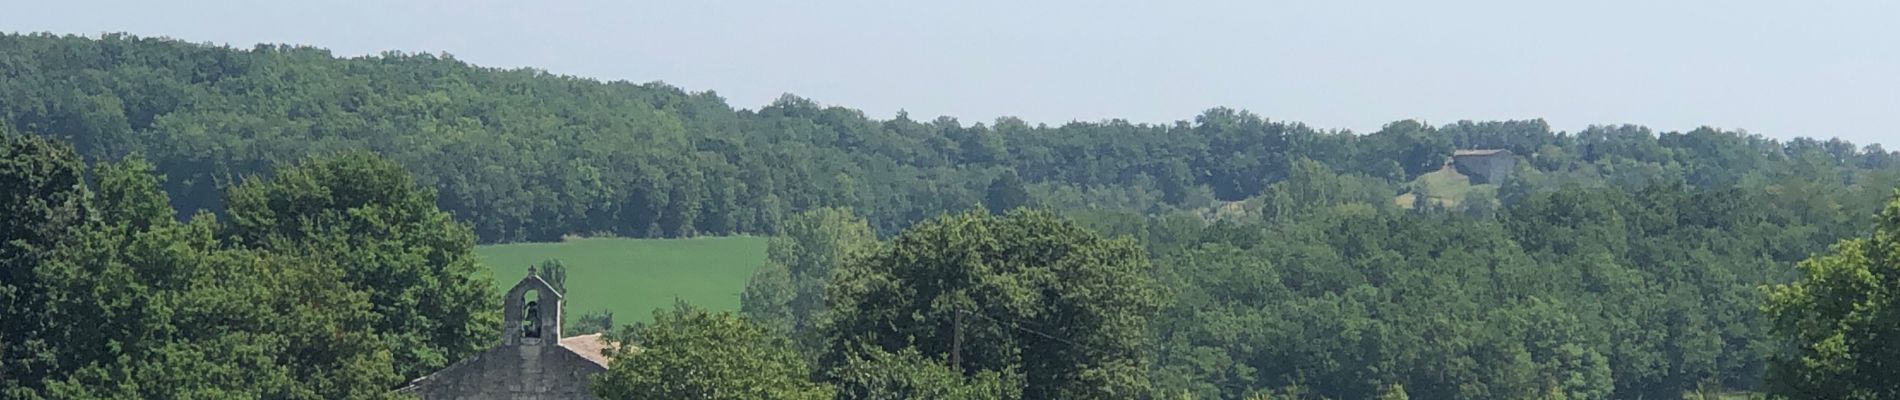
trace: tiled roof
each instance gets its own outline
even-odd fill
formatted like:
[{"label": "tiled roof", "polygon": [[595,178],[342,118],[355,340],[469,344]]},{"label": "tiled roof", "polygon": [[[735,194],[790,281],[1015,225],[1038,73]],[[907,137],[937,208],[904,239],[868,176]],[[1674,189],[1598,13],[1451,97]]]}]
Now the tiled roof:
[{"label": "tiled roof", "polygon": [[590,334],[561,338],[559,345],[579,355],[588,360],[605,367],[611,362],[612,358],[604,354],[603,351],[614,346],[598,334]]}]

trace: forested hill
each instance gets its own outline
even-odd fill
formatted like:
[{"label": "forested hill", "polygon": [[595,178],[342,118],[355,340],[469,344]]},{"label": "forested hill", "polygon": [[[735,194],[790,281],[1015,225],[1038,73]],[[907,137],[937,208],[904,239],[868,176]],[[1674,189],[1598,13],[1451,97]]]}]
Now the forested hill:
[{"label": "forested hill", "polygon": [[[1900,303],[1879,284],[1898,280],[1900,153],[1835,140],[1779,139],[1712,129],[1662,133],[1628,124],[1557,133],[1541,120],[1451,123],[1393,122],[1370,134],[1330,131],[1223,108],[1162,126],[1112,121],[1044,126],[1006,117],[985,123],[872,117],[788,95],[758,110],[736,109],[712,93],[473,66],[445,56],[394,53],[347,59],[310,47],[260,46],[247,50],[128,36],[0,35],[0,182],[0,337],[0,397],[118,397],[369,398],[485,347],[498,325],[472,251],[475,242],[551,241],[571,234],[637,237],[772,233],[767,258],[740,295],[745,319],[691,312],[657,313],[640,356],[623,357],[594,390],[605,398],[679,398],[671,390],[777,385],[818,398],[904,398],[956,392],[963,398],[1324,398],[1519,399],[1698,398],[1748,390],[1812,398],[1884,398],[1900,391],[1887,373]],[[1455,149],[1507,149],[1521,160],[1502,182],[1478,182],[1443,163]],[[706,332],[742,343],[692,341]]]},{"label": "forested hill", "polygon": [[[7,130],[63,137],[91,160],[142,154],[169,178],[164,185],[180,210],[219,209],[218,188],[279,162],[348,149],[370,149],[402,164],[439,192],[441,206],[472,225],[483,242],[549,241],[571,233],[642,237],[771,232],[790,213],[822,206],[850,206],[887,234],[920,219],[983,204],[991,192],[1021,191],[1021,200],[1050,208],[1113,210],[1153,215],[1181,211],[1209,214],[1236,209],[1247,215],[1285,211],[1269,190],[1305,159],[1344,179],[1351,195],[1373,200],[1418,191],[1412,179],[1435,170],[1455,148],[1506,148],[1526,158],[1522,180],[1495,190],[1503,199],[1568,184],[1609,185],[1632,190],[1658,181],[1706,188],[1781,180],[1854,187],[1870,172],[1900,164],[1900,155],[1869,145],[1805,139],[1783,141],[1712,129],[1658,133],[1639,126],[1600,126],[1573,133],[1555,132],[1541,120],[1457,123],[1440,126],[1401,120],[1369,134],[1329,131],[1218,107],[1186,121],[1162,125],[1109,121],[1036,126],[1008,117],[981,124],[948,119],[872,118],[850,108],[829,107],[788,95],[758,110],[736,109],[714,94],[662,85],[602,82],[533,70],[482,68],[445,56],[394,53],[345,59],[312,47],[263,45],[242,49],[123,35],[98,37],[9,34],[0,39],[0,105]],[[1480,214],[1496,207],[1488,201],[1447,202]]]}]

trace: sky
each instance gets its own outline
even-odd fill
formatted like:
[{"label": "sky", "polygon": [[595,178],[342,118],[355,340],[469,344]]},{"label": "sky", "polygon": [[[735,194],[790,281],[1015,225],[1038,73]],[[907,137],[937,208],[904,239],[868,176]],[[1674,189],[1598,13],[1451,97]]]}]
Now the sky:
[{"label": "sky", "polygon": [[312,45],[350,56],[393,51],[445,53],[481,66],[532,68],[605,80],[662,81],[690,91],[714,91],[739,108],[758,108],[787,93],[888,118],[903,109],[919,120],[948,114],[970,124],[1008,115],[1050,124],[1115,118],[1156,124],[1189,119],[1210,107],[1224,106],[1321,128],[1369,132],[1398,119],[1420,119],[1436,125],[1460,120],[1545,119],[1556,129],[1574,132],[1594,124],[1642,124],[1663,132],[1711,126],[1781,138],[1808,136],[1900,147],[1900,129],[1884,121],[1900,115],[1900,4],[1890,1],[1151,1],[591,1],[371,1],[273,2],[210,0],[176,4],[144,1],[0,0],[0,31],[84,34],[119,32],[245,47],[262,42]]}]

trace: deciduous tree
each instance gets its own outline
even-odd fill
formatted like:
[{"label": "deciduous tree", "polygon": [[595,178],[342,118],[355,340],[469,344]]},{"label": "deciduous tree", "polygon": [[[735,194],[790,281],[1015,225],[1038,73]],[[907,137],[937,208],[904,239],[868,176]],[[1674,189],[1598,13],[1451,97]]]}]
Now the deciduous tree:
[{"label": "deciduous tree", "polygon": [[636,324],[615,336],[622,343],[609,369],[593,378],[593,393],[603,399],[697,399],[720,400],[785,399],[828,399],[833,396],[831,386],[810,381],[805,361],[784,338],[729,312],[717,313],[682,305],[673,310],[655,310],[653,322]]},{"label": "deciduous tree", "polygon": [[1122,398],[1148,395],[1146,328],[1163,297],[1151,280],[1148,262],[1140,246],[1131,240],[1104,238],[1047,212],[1019,210],[1000,216],[971,212],[928,220],[897,235],[889,243],[840,274],[832,288],[834,314],[827,331],[831,341],[824,366],[841,366],[853,351],[860,348],[896,352],[912,346],[928,357],[944,359],[968,376],[985,371],[1020,371],[1026,398]]},{"label": "deciduous tree", "polygon": [[1798,281],[1772,287],[1766,308],[1774,323],[1774,332],[1793,343],[1794,352],[1776,357],[1768,373],[1767,388],[1773,393],[1794,398],[1871,399],[1900,399],[1900,380],[1893,379],[1895,371],[1900,369],[1900,293],[1894,289],[1900,288],[1900,197],[1895,197],[1878,215],[1878,226],[1870,236],[1842,241],[1828,252],[1801,262],[1798,267],[1805,275]]}]

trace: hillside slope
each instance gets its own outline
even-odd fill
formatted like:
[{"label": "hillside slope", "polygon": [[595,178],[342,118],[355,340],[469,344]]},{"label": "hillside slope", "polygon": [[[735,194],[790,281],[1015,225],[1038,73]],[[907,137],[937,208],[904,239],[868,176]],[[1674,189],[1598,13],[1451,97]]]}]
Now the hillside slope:
[{"label": "hillside slope", "polygon": [[1602,126],[1575,133],[1555,132],[1541,121],[1461,122],[1439,126],[1402,120],[1366,135],[1324,130],[1220,107],[1173,124],[1137,124],[1116,120],[1038,126],[1008,117],[974,124],[952,119],[872,118],[850,108],[828,107],[790,95],[756,110],[737,109],[712,92],[691,92],[659,83],[600,82],[528,69],[505,70],[471,65],[445,55],[391,53],[343,59],[319,48],[271,45],[240,49],[124,35],[97,37],[0,34],[0,123],[12,130],[64,138],[93,160],[142,154],[167,174],[166,189],[182,213],[221,209],[217,189],[283,161],[348,149],[370,149],[395,159],[440,193],[440,206],[472,224],[483,242],[552,241],[568,234],[679,238],[701,234],[770,233],[786,214],[819,206],[851,206],[887,234],[922,218],[980,206],[989,183],[1010,172],[1027,182],[1035,204],[1056,208],[1090,208],[1153,214],[1251,198],[1288,176],[1290,163],[1314,159],[1334,172],[1383,180],[1396,195],[1407,181],[1437,169],[1453,148],[1505,148],[1524,156],[1536,169],[1565,176],[1568,182],[1609,183],[1632,188],[1657,179],[1710,187],[1769,177],[1811,161],[1850,181],[1861,171],[1893,165],[1900,156],[1875,146],[1803,139],[1785,142],[1715,129],[1657,133],[1638,126]]}]

